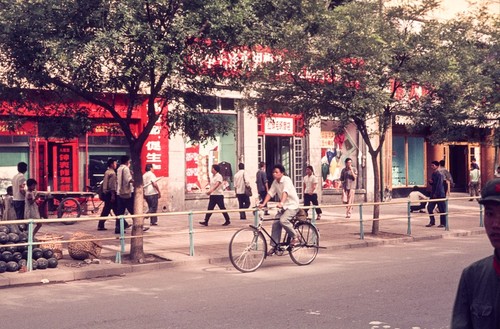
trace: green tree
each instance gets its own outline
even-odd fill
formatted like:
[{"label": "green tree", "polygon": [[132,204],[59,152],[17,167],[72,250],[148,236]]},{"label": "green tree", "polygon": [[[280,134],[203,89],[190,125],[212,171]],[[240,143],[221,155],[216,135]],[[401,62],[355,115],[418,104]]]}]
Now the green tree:
[{"label": "green tree", "polygon": [[[313,123],[324,117],[339,121],[342,127],[354,123],[367,146],[374,172],[374,202],[380,202],[382,187],[379,161],[387,133],[396,115],[414,117],[417,112],[420,118],[412,123],[417,126],[427,119],[427,127],[435,125],[429,119],[440,111],[441,128],[451,126],[464,118],[455,114],[465,111],[463,88],[471,87],[462,78],[469,68],[460,61],[464,53],[450,54],[450,39],[459,39],[461,31],[451,24],[440,23],[426,18],[428,13],[437,7],[437,1],[426,0],[414,5],[388,7],[381,10],[381,1],[352,2],[333,8],[325,7],[323,1],[298,1],[294,17],[278,25],[271,19],[269,25],[270,35],[280,35],[279,39],[267,39],[274,49],[287,51],[276,51],[275,62],[262,67],[249,78],[248,85],[250,90],[260,92],[254,99],[259,105],[259,111],[273,110],[304,114],[307,123]],[[413,86],[420,86],[431,92],[420,97],[409,97],[409,92]],[[372,233],[377,234],[379,230],[379,206],[374,206]],[[469,46],[467,55],[473,58],[477,49]],[[445,88],[448,83],[458,84],[456,89]],[[455,107],[443,108],[453,98]],[[489,82],[484,81],[491,89],[496,87]],[[471,42],[470,37],[459,42]],[[481,43],[484,47],[488,48],[488,43]],[[450,120],[442,121],[444,115]]]},{"label": "green tree", "polygon": [[[27,90],[43,89],[73,100],[83,100],[95,105],[108,112],[119,125],[129,145],[135,183],[135,208],[140,215],[143,210],[141,149],[154,125],[160,118],[171,134],[180,132],[193,141],[201,141],[220,133],[227,133],[232,127],[218,116],[213,116],[192,98],[186,103],[187,89],[194,95],[206,95],[221,81],[226,81],[223,70],[216,70],[202,76],[196,67],[199,63],[192,54],[204,56],[217,54],[220,50],[241,43],[240,37],[249,33],[244,22],[254,18],[248,14],[250,1],[216,0],[211,1],[199,0],[34,0],[18,1],[0,0],[0,38],[2,66],[0,80],[3,85],[2,96],[6,97],[7,90],[14,100],[35,106],[36,99],[26,99]],[[139,135],[135,136],[130,127],[132,112],[145,101],[147,105],[147,121]],[[142,237],[131,239],[131,260],[140,262],[144,257]],[[127,103],[126,113],[119,112],[115,107],[114,95],[126,95]],[[141,236],[144,218],[135,218],[132,235]],[[225,42],[212,42],[204,48],[204,41],[221,40]],[[62,116],[71,117],[72,112],[67,112]],[[81,113],[84,109],[74,109],[75,113]],[[15,118],[17,113],[7,113]],[[155,105],[161,103],[160,111]]]},{"label": "green tree", "polygon": [[423,106],[415,107],[411,113],[413,120],[412,130],[427,132],[429,140],[435,143],[461,141],[465,135],[468,140],[498,146],[500,141],[498,128],[500,115],[500,96],[498,92],[500,85],[500,67],[499,63],[500,43],[500,15],[489,15],[487,8],[481,8],[476,12],[448,21],[440,25],[438,33],[444,41],[441,46],[435,50],[442,59],[443,65],[446,69],[436,82],[433,82],[428,95],[424,100]]}]

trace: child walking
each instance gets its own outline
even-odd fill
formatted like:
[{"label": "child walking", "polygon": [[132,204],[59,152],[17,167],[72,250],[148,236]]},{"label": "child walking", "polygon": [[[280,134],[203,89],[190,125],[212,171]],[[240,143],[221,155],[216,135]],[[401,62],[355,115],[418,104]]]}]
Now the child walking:
[{"label": "child walking", "polygon": [[13,188],[12,186],[8,186],[6,190],[7,194],[4,198],[4,210],[2,218],[2,220],[17,220],[15,209],[13,205]]},{"label": "child walking", "polygon": [[[36,202],[37,190],[36,192],[37,182],[35,179],[28,179],[26,183],[27,185],[27,190],[25,198],[25,210],[24,219],[41,219],[38,205]],[[42,223],[38,223],[33,231],[33,238],[42,226]]]}]

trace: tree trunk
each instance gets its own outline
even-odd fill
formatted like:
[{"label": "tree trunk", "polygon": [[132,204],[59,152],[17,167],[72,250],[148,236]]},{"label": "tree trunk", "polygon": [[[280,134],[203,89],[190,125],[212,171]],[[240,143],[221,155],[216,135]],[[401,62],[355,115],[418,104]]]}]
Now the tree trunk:
[{"label": "tree trunk", "polygon": [[380,206],[378,203],[381,201],[380,196],[380,175],[378,157],[381,153],[373,151],[374,152],[370,152],[371,157],[372,161],[374,176],[374,202],[373,211],[372,234],[376,236],[379,232],[379,224]]},{"label": "tree trunk", "polygon": [[[134,214],[139,215],[143,214],[144,201],[143,194],[142,165],[140,157],[140,151],[132,150],[131,155],[134,184]],[[133,225],[131,235],[136,236],[130,240],[130,258],[132,262],[143,263],[145,256],[143,246],[143,233],[144,217],[138,217],[133,219]]]}]

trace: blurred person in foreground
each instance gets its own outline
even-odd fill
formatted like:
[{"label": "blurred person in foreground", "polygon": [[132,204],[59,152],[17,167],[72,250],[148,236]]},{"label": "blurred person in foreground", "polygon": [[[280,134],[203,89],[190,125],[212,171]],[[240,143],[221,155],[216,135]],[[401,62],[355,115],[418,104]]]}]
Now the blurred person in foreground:
[{"label": "blurred person in foreground", "polygon": [[495,178],[487,183],[483,189],[481,195],[480,204],[484,205],[484,219],[485,229],[489,239],[494,249],[493,254],[472,264],[463,270],[460,280],[453,310],[451,326],[452,329],[472,328],[483,329],[500,329],[500,178]]}]

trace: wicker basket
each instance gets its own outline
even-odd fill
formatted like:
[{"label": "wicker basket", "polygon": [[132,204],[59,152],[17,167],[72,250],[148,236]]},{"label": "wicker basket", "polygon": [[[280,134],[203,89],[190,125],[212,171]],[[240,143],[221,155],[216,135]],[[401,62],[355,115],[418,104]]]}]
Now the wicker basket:
[{"label": "wicker basket", "polygon": [[68,250],[69,254],[73,259],[78,260],[82,260],[94,258],[99,258],[101,253],[102,247],[101,243],[97,241],[90,241],[97,238],[95,236],[84,232],[75,232],[69,240],[89,240],[87,241],[77,241],[68,243]]},{"label": "wicker basket", "polygon": [[58,242],[63,239],[63,235],[47,233],[42,236],[37,236],[37,240],[44,243],[40,243],[40,248],[45,249],[52,249],[54,253],[54,257],[59,260],[63,258],[63,246],[61,242]]}]

